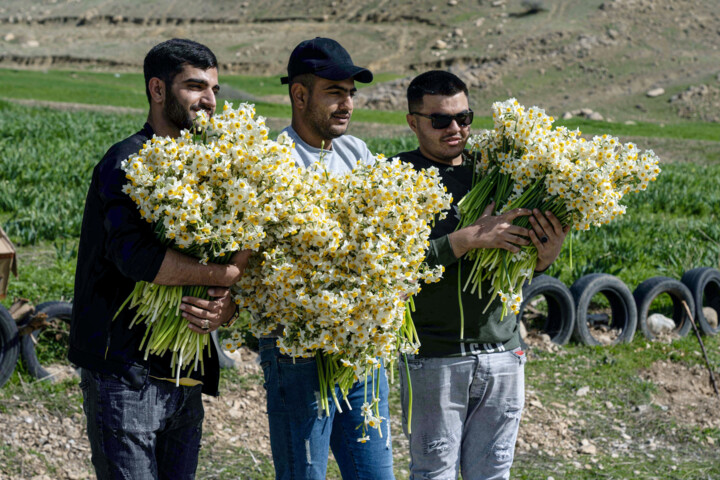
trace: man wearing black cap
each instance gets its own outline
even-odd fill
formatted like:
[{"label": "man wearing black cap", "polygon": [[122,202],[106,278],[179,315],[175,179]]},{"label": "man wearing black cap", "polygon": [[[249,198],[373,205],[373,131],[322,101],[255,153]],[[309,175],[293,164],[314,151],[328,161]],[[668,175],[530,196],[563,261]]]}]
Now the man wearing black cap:
[{"label": "man wearing black cap", "polygon": [[[365,400],[365,380],[357,381],[347,396],[349,406],[341,411],[331,401],[329,416],[319,406],[319,380],[315,358],[293,358],[279,354],[275,338],[260,338],[260,358],[265,380],[272,452],[277,479],[325,479],[329,448],[331,448],[344,479],[393,480],[391,441],[389,426],[388,389],[387,378],[383,367],[375,372],[374,386],[379,384],[380,414],[385,419],[381,425],[382,436],[373,428],[363,442],[357,442],[361,432],[356,428],[363,422],[362,407]],[[331,172],[344,173],[353,169],[358,161],[372,163],[375,159],[362,140],[345,134],[353,111],[353,97],[356,91],[355,82],[370,83],[373,77],[369,70],[354,65],[347,51],[335,40],[319,37],[299,43],[292,53],[288,65],[288,76],[281,79],[282,84],[288,84],[292,107],[292,124],[284,130],[295,142],[294,156],[297,164],[306,167],[322,159]],[[342,394],[336,389],[339,398]]]},{"label": "man wearing black cap", "polygon": [[358,160],[372,162],[374,158],[363,141],[350,135],[344,135],[349,125],[353,109],[353,97],[356,91],[355,80],[364,83],[372,82],[373,74],[367,69],[354,65],[348,52],[337,42],[331,39],[319,37],[299,43],[292,53],[288,65],[288,76],[281,79],[281,83],[288,84],[292,107],[292,124],[284,130],[295,142],[296,162],[306,167],[320,158],[321,150],[323,159],[330,171],[342,173],[352,170]]}]

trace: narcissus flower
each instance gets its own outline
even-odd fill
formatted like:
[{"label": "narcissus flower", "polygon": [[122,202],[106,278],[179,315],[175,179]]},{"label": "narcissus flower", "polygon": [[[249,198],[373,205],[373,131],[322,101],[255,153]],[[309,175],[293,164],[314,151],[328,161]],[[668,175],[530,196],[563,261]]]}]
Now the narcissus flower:
[{"label": "narcissus flower", "polygon": [[[660,172],[658,157],[650,150],[640,153],[633,143],[622,144],[617,138],[606,134],[587,139],[581,137],[581,132],[560,126],[553,129],[553,118],[537,107],[526,108],[513,99],[493,104],[494,129],[482,131],[468,140],[468,147],[473,154],[477,180],[473,188],[459,204],[462,218],[460,228],[473,223],[492,199],[496,202],[496,210],[502,212],[517,208],[539,208],[542,212],[551,211],[565,225],[571,225],[578,230],[587,230],[592,226],[601,226],[625,213],[626,207],[620,203],[626,194],[645,190]],[[503,303],[503,317],[509,310],[517,314],[522,300],[522,284],[532,278],[537,259],[537,249],[531,245],[523,248],[520,255],[497,249],[474,250],[467,254],[474,266],[467,286],[479,291],[481,279],[490,279],[492,296],[499,295]],[[527,228],[530,224],[526,217],[519,217],[514,223]]]}]

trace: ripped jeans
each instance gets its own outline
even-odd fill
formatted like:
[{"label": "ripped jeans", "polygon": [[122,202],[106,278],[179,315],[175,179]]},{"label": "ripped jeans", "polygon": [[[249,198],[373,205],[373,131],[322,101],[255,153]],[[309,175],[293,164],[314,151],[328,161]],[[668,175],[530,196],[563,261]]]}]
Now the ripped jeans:
[{"label": "ripped jeans", "polygon": [[[379,410],[383,420],[381,426],[382,437],[371,427],[368,432],[369,439],[364,443],[357,442],[362,430],[355,428],[363,423],[361,408],[365,399],[365,381],[357,381],[348,393],[348,400],[352,407],[351,411],[342,399],[339,389],[335,389],[343,412],[338,410],[330,396],[330,415],[319,409],[319,384],[317,366],[314,358],[293,358],[280,354],[274,338],[261,338],[259,342],[260,360],[265,380],[264,386],[267,392],[267,406],[272,454],[277,480],[325,480],[330,447],[344,480],[394,480],[392,448],[389,424],[388,385],[384,367],[375,373],[375,382],[380,382],[380,397]],[[368,401],[371,401],[371,380],[368,378]]]},{"label": "ripped jeans", "polygon": [[526,356],[520,348],[513,351],[476,354],[463,357],[407,357],[413,395],[412,402],[411,432],[407,432],[409,393],[405,361],[401,358],[398,364],[400,374],[403,414],[403,428],[410,443],[410,467],[412,480],[456,480],[460,471],[464,480],[483,480],[508,479],[513,460],[515,444],[524,403],[524,367]]}]

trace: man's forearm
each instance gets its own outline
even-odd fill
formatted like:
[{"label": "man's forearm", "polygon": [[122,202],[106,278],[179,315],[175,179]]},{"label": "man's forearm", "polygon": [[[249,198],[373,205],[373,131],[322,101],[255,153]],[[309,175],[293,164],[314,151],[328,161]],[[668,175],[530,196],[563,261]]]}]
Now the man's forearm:
[{"label": "man's forearm", "polygon": [[461,257],[470,250],[469,243],[465,237],[468,231],[469,230],[462,229],[448,234],[448,241],[456,258],[460,258]]},{"label": "man's forearm", "polygon": [[197,259],[172,250],[168,249],[158,272],[152,283],[160,285],[169,285],[178,286],[187,285],[220,286],[227,287],[233,285],[239,278],[242,272],[238,266],[232,263],[225,265],[210,263],[203,265]]}]

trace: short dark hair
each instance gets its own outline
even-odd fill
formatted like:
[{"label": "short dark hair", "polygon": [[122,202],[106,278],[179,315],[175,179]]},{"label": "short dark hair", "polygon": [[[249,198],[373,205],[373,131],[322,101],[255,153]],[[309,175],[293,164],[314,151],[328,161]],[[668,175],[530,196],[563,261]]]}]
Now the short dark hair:
[{"label": "short dark hair", "polygon": [[149,80],[154,77],[164,81],[167,87],[171,85],[176,75],[182,71],[184,65],[188,65],[205,70],[218,67],[217,59],[212,51],[204,45],[187,39],[180,39],[176,38],[161,43],[153,47],[146,55],[143,66],[147,98],[150,103]]},{"label": "short dark hair", "polygon": [[311,73],[306,73],[304,74],[297,75],[290,79],[288,83],[288,91],[290,95],[291,104],[295,103],[294,102],[291,92],[293,84],[297,83],[301,84],[308,89],[309,92],[312,92],[312,90],[318,77]]},{"label": "short dark hair", "polygon": [[315,81],[319,78],[311,73],[301,73],[300,75],[296,75],[288,81],[288,93],[292,87],[293,83],[298,83],[302,85],[310,91],[315,85]]},{"label": "short dark hair", "polygon": [[433,95],[452,96],[462,92],[468,97],[468,89],[465,83],[458,77],[450,72],[439,70],[432,70],[419,75],[412,80],[407,90],[408,107],[410,112],[416,111],[422,107],[423,99],[424,95]]}]

